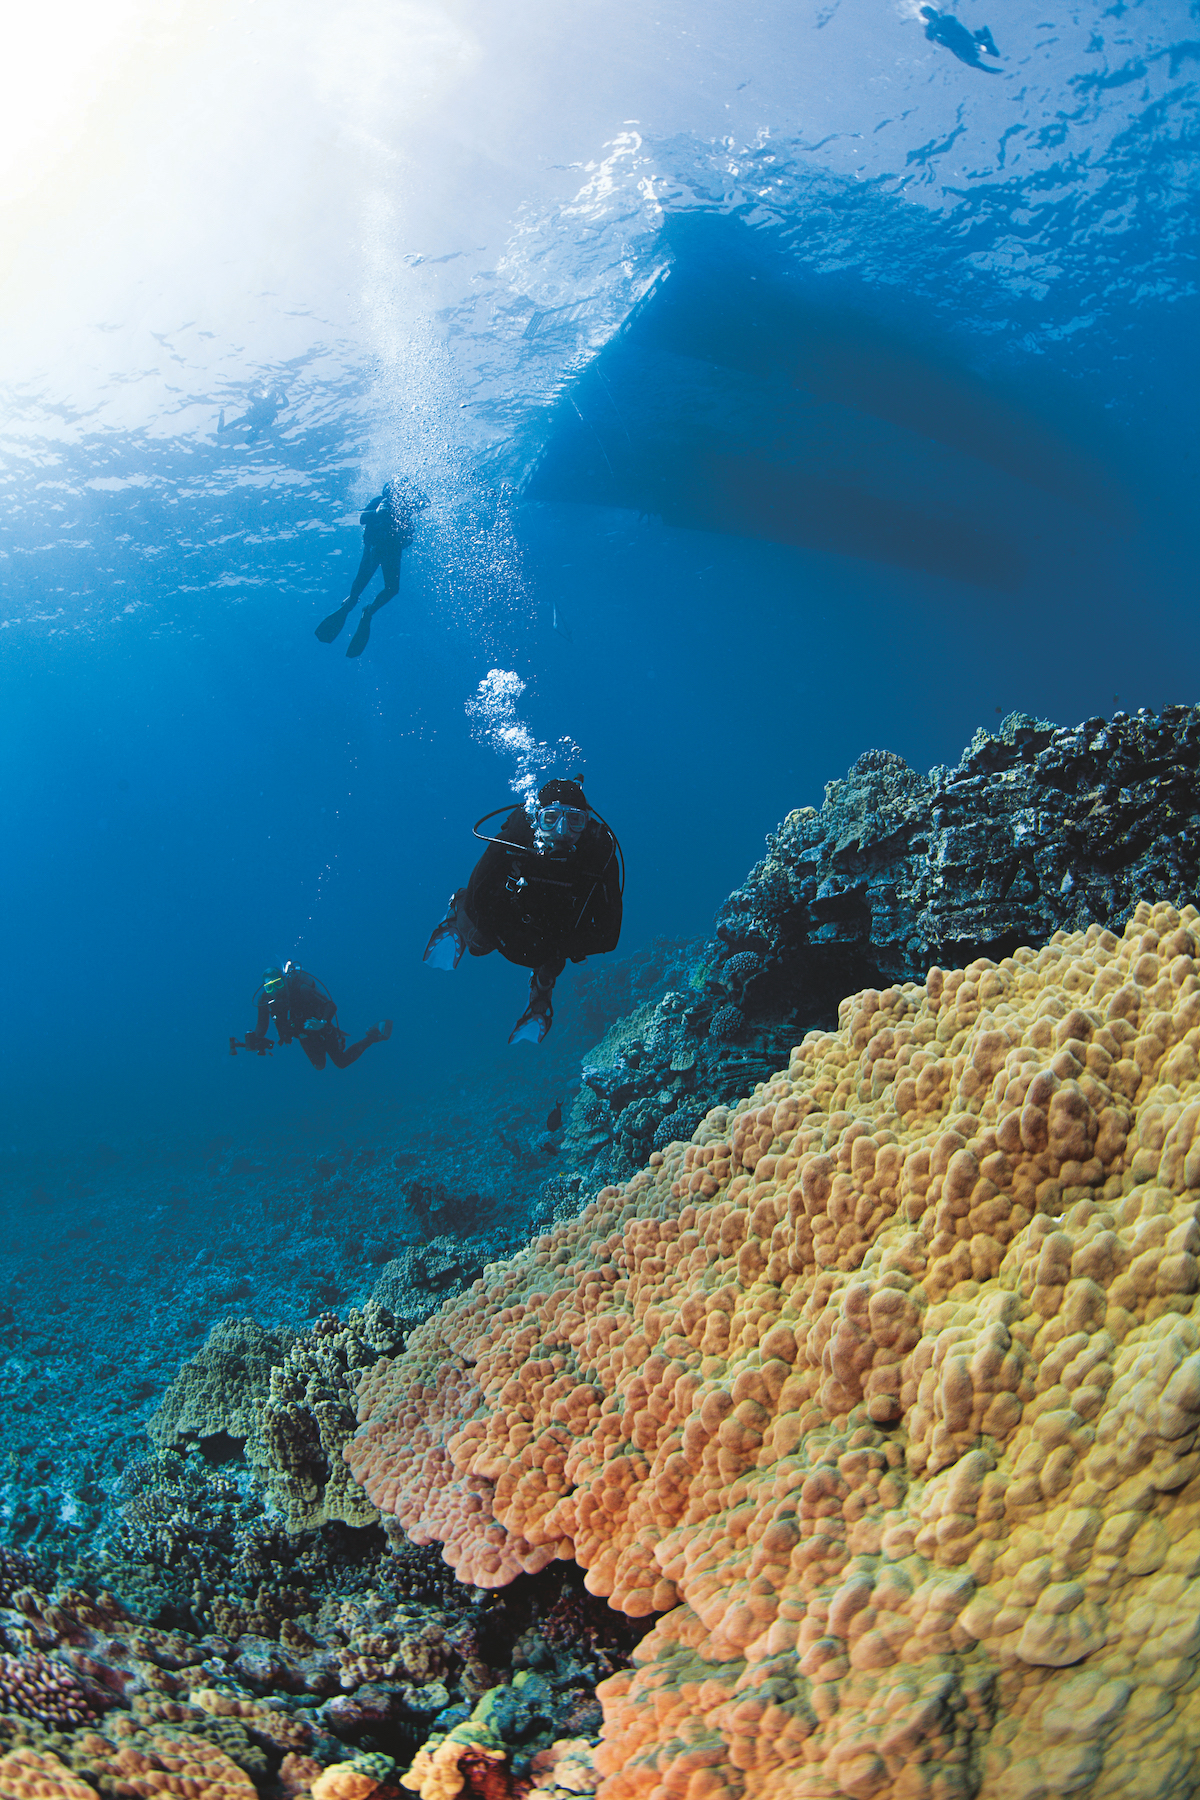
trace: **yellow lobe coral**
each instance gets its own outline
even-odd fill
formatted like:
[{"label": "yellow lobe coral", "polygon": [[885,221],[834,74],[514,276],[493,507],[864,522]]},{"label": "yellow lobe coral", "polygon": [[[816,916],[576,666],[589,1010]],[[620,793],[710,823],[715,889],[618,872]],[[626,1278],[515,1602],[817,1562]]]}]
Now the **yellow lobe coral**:
[{"label": "yellow lobe coral", "polygon": [[[191,1800],[256,1800],[254,1781],[218,1747],[200,1738],[162,1730],[144,1733],[138,1740],[115,1747],[96,1734],[89,1734],[81,1745],[88,1771],[95,1776],[103,1793],[110,1793],[122,1800],[154,1800],[161,1795],[185,1795]],[[119,1730],[122,1724],[133,1730],[132,1721],[122,1721],[114,1729],[114,1735],[129,1736]]]},{"label": "yellow lobe coral", "polygon": [[420,1543],[438,1539],[463,1580],[496,1586],[555,1557],[575,1557],[591,1589],[634,1616],[661,1613],[629,1670],[602,1684],[601,1800],[719,1800],[719,1796],[859,1797],[1192,1795],[1200,1772],[1200,914],[1141,903],[1120,939],[1095,926],[1029,951],[844,1001],[836,1033],[810,1032],[784,1072],[554,1232],[488,1274],[364,1377],[348,1460],[373,1501]]},{"label": "yellow lobe coral", "polygon": [[533,1783],[531,1793],[562,1795],[591,1795],[596,1791],[600,1778],[596,1771],[594,1746],[586,1739],[558,1739],[545,1750],[535,1753],[530,1760],[530,1777]]},{"label": "yellow lobe coral", "polygon": [[471,1791],[487,1799],[492,1793],[500,1800],[506,1800],[510,1786],[506,1777],[507,1755],[503,1746],[487,1740],[489,1734],[463,1735],[460,1727],[439,1741],[432,1740],[418,1750],[410,1769],[401,1779],[402,1785],[419,1793],[422,1800],[456,1800],[470,1781]]},{"label": "yellow lobe coral", "polygon": [[360,1771],[351,1763],[331,1765],[313,1781],[311,1790],[312,1800],[370,1800],[370,1796],[378,1791],[381,1782],[371,1774]]},{"label": "yellow lobe coral", "polygon": [[4,1800],[95,1800],[95,1789],[85,1782],[78,1779],[51,1752],[40,1752],[28,1747],[19,1747],[0,1757],[0,1797]]}]

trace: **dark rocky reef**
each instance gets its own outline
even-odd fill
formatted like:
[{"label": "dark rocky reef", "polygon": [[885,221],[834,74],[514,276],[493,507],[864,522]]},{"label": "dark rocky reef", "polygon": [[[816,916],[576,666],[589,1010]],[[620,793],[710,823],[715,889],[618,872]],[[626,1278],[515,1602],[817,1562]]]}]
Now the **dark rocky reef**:
[{"label": "dark rocky reef", "polygon": [[[582,1570],[561,1562],[492,1593],[456,1583],[435,1547],[336,1561],[308,1539],[303,1556],[259,1560],[260,1581],[212,1594],[183,1622],[155,1608],[141,1615],[107,1591],[49,1585],[35,1562],[0,1562],[0,1796],[68,1793],[68,1771],[105,1797],[150,1793],[259,1794],[266,1800],[302,1800],[324,1767],[364,1755],[407,1766],[423,1742],[485,1712],[495,1770],[482,1796],[529,1792],[533,1760],[560,1739],[597,1738],[601,1720],[596,1683],[625,1667],[650,1621],[625,1618],[586,1591]],[[20,1752],[49,1759],[31,1768]]]},{"label": "dark rocky reef", "polygon": [[731,1101],[786,1062],[789,1047],[805,1029],[834,1024],[840,999],[857,990],[924,978],[931,965],[960,966],[982,955],[998,959],[1022,944],[1041,945],[1056,931],[1097,922],[1119,933],[1141,894],[1184,906],[1200,894],[1200,707],[1174,706],[1062,728],[1017,712],[1005,718],[996,737],[979,730],[957,766],[920,774],[890,751],[868,750],[842,779],[828,784],[823,806],[795,809],[768,839],[766,856],[720,909],[715,941],[697,945],[667,993],[616,1023],[586,1059],[564,1141],[564,1158],[582,1172],[567,1203],[582,1191],[627,1176],[667,1141],[690,1138],[708,1108]]}]

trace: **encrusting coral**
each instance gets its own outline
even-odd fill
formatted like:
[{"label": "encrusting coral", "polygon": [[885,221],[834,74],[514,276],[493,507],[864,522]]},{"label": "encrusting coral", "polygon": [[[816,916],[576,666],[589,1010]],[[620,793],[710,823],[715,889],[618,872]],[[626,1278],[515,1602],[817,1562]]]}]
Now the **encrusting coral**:
[{"label": "encrusting coral", "polygon": [[559,1227],[419,1327],[402,1355],[376,1363],[359,1384],[359,1430],[345,1454],[373,1502],[420,1544],[439,1539],[461,1579],[487,1586],[572,1556],[587,1570],[587,1586],[632,1616],[661,1615],[635,1652],[635,1668],[603,1681],[602,1800],[712,1800],[755,1795],[886,1797],[1182,1796],[1198,1791],[1200,1761],[1200,914],[1140,903],[1120,939],[1096,926],[1044,946],[844,1001],[837,1032],[809,1032],[784,1072]]}]

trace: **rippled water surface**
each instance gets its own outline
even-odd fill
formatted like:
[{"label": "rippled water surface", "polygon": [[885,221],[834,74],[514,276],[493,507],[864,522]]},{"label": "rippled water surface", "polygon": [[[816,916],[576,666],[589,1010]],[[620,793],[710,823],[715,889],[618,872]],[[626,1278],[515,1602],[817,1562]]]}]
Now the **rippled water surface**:
[{"label": "rippled water surface", "polygon": [[[513,721],[552,761],[581,754],[591,796],[620,831],[630,867],[623,949],[703,931],[778,819],[874,745],[929,767],[1012,707],[1063,720],[1196,698],[1196,111],[1200,26],[1184,3],[958,5],[960,33],[990,28],[998,56],[888,0],[757,6],[480,4],[138,6],[93,9],[55,42],[35,19],[5,77],[0,638],[5,1033],[0,1144],[20,1163],[68,1147],[366,1128],[374,1108],[460,1078],[500,1057],[524,984],[495,958],[444,979],[419,964],[425,937],[472,861],[471,821],[508,795],[521,749],[466,711],[493,668],[513,676]],[[330,983],[348,1027],[394,1015],[395,1038],[345,1075],[226,1057],[264,963],[289,955]],[[359,509],[395,469],[412,472],[431,498],[393,603],[358,662],[312,637],[356,566]]]}]

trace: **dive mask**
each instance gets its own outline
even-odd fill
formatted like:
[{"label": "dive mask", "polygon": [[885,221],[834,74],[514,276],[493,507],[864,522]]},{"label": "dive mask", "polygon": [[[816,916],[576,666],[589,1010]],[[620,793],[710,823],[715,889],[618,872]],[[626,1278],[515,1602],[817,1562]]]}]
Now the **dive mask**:
[{"label": "dive mask", "polygon": [[539,807],[536,819],[536,827],[539,833],[552,842],[572,840],[582,833],[587,823],[588,813],[585,809],[566,807],[559,804],[550,804]]}]

